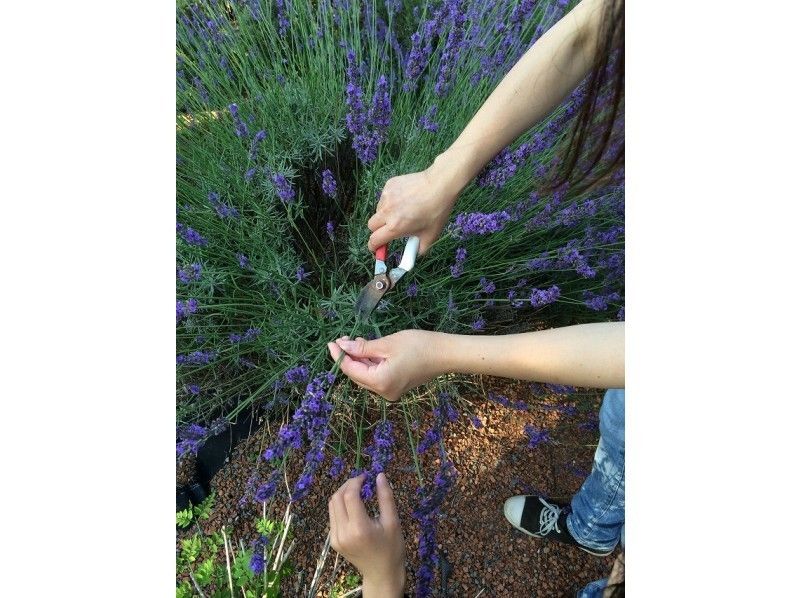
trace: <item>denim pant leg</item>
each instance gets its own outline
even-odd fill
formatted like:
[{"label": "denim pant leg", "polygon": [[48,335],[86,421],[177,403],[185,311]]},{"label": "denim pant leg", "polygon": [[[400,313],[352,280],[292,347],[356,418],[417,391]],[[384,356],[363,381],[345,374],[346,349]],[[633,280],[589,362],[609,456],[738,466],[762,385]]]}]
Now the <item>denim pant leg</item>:
[{"label": "denim pant leg", "polygon": [[608,578],[594,581],[590,583],[578,592],[577,598],[602,598],[604,591],[607,586]]},{"label": "denim pant leg", "polygon": [[600,441],[595,454],[592,471],[578,492],[571,501],[572,512],[567,516],[567,526],[573,537],[583,545],[596,550],[611,550],[616,546],[622,535],[624,541],[624,418],[624,390],[612,389],[607,391],[600,412]]}]

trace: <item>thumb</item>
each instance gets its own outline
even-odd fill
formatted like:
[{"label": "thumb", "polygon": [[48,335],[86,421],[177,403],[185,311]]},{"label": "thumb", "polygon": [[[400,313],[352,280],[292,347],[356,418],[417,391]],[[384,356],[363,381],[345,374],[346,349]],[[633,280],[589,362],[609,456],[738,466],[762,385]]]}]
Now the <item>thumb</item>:
[{"label": "thumb", "polygon": [[377,497],[380,512],[379,516],[379,520],[382,526],[395,525],[399,524],[399,518],[397,512],[392,490],[384,473],[382,472],[378,474],[376,481]]},{"label": "thumb", "polygon": [[381,338],[370,341],[358,336],[355,340],[345,339],[340,339],[336,341],[340,348],[352,357],[359,358],[384,357],[383,353],[384,345]]}]

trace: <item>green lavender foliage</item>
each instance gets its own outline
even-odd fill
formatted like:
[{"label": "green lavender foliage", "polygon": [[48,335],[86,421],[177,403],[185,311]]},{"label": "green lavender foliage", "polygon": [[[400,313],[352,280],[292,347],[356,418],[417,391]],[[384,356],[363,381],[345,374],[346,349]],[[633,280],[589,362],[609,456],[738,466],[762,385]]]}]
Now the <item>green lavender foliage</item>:
[{"label": "green lavender foliage", "polygon": [[[378,307],[369,325],[359,327],[352,308],[359,290],[371,279],[374,261],[365,244],[369,234],[366,225],[385,182],[392,176],[425,169],[458,135],[519,55],[565,11],[557,2],[538,2],[519,26],[517,48],[491,70],[480,62],[500,51],[504,39],[498,25],[511,23],[519,2],[462,2],[467,42],[459,53],[448,92],[438,97],[434,85],[452,22],[431,38],[432,54],[414,90],[403,90],[410,40],[443,5],[439,2],[398,2],[396,13],[383,2],[295,1],[280,3],[286,15],[280,16],[278,4],[261,2],[218,2],[179,3],[177,12],[176,171],[177,223],[200,234],[208,244],[193,245],[177,234],[176,271],[197,262],[203,268],[199,280],[177,284],[177,300],[196,299],[198,308],[176,325],[177,353],[215,352],[209,363],[177,365],[178,423],[207,422],[220,415],[231,418],[254,403],[275,398],[275,384],[289,368],[302,363],[317,371],[329,367],[325,342],[347,333],[384,335],[410,327],[470,334],[476,321],[486,321],[482,334],[525,330],[535,322],[565,323],[615,319],[624,295],[621,278],[610,287],[599,266],[597,276],[589,278],[564,265],[531,271],[526,264],[542,256],[556,256],[572,241],[596,262],[623,251],[622,237],[602,245],[595,234],[622,225],[619,190],[573,196],[568,193],[561,206],[596,198],[591,216],[578,214],[568,226],[549,221],[534,228],[527,223],[548,208],[549,194],[527,203],[520,218],[496,233],[460,241],[450,228]],[[392,105],[391,123],[374,162],[366,163],[356,156],[346,122],[347,50],[352,48],[360,65],[364,103],[368,108],[381,76],[388,79]],[[542,174],[548,171],[569,128],[564,122],[547,146],[524,162],[500,189],[470,184],[461,195],[455,212],[493,212],[516,205],[541,188]],[[507,295],[516,288],[521,295],[558,284],[561,298],[545,308],[517,306]],[[549,122],[562,118],[569,105],[566,101],[546,120],[513,144],[511,151],[545,133]],[[618,295],[605,310],[587,308],[585,292],[609,293],[615,289]],[[284,174],[296,192],[294,202],[281,202],[272,175]],[[338,185],[335,198],[326,197],[321,188],[321,171],[331,169]],[[458,247],[467,249],[462,275],[453,278],[450,269]],[[238,217],[220,218],[208,195],[237,211]],[[436,105],[437,133],[420,127],[420,120]],[[238,136],[229,105],[235,104],[248,135]],[[241,335],[253,327],[261,333],[248,342],[230,342],[230,334]],[[491,296],[480,292],[482,277],[494,282],[496,290]],[[252,154],[253,135],[260,129],[267,135]],[[328,221],[336,222],[333,240],[325,230]],[[407,296],[411,284],[419,289],[415,297]],[[298,280],[300,268],[308,277]]]}]

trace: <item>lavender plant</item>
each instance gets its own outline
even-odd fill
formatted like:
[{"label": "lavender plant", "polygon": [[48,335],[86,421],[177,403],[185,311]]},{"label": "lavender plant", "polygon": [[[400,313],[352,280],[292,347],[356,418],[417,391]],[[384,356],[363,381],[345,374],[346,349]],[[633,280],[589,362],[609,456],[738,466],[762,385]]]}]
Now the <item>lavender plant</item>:
[{"label": "lavender plant", "polygon": [[[261,409],[283,424],[264,456],[264,473],[253,475],[245,501],[302,500],[318,475],[341,476],[349,467],[373,477],[387,466],[406,438],[416,459],[418,448],[444,450],[440,431],[455,407],[439,381],[427,392],[416,392],[417,403],[387,406],[340,379],[329,366],[325,343],[344,334],[378,336],[410,327],[481,335],[526,330],[534,323],[590,322],[624,317],[624,186],[622,173],[589,191],[543,190],[583,94],[580,87],[544,121],[499,154],[464,191],[444,235],[376,311],[368,325],[357,322],[352,308],[360,288],[371,278],[374,257],[367,252],[367,222],[388,177],[425,169],[456,137],[509,68],[569,8],[563,0],[349,2],[345,0],[238,0],[179,3],[177,14],[176,113],[176,309],[178,453],[196,452],[210,431],[246,410]],[[422,484],[419,518],[429,547],[437,506],[456,472],[444,456],[432,486]],[[304,462],[289,496],[280,495],[281,472],[295,455]],[[421,436],[410,426],[426,403],[438,425]],[[395,429],[388,416],[399,409],[406,429]],[[355,447],[343,427],[355,423]],[[335,460],[324,470],[326,454]],[[432,555],[419,557],[430,567]],[[417,591],[426,596],[427,581]]]}]

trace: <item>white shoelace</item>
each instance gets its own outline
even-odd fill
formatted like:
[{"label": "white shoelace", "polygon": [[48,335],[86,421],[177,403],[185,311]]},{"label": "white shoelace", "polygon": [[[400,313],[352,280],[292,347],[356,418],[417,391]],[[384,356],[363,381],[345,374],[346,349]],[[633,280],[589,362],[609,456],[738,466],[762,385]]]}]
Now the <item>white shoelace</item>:
[{"label": "white shoelace", "polygon": [[558,518],[562,510],[560,507],[549,503],[540,497],[539,499],[544,507],[540,513],[540,527],[539,534],[543,536],[549,534],[554,528],[558,534],[562,531],[558,526]]}]

